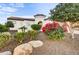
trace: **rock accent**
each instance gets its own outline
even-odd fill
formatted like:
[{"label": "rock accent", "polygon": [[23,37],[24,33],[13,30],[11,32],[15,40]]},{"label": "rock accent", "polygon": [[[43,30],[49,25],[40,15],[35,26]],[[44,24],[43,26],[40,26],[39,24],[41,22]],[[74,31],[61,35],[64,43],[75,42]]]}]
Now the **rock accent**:
[{"label": "rock accent", "polygon": [[43,42],[39,40],[35,40],[37,41],[33,41],[27,42],[33,46],[33,48],[35,48],[43,46]]},{"label": "rock accent", "polygon": [[11,51],[6,51],[1,53],[0,54],[1,55],[12,55]]},{"label": "rock accent", "polygon": [[22,44],[18,46],[14,49],[14,51],[13,55],[28,55],[32,53],[32,49],[33,50],[31,45],[27,43],[23,44]]},{"label": "rock accent", "polygon": [[27,43],[23,44],[22,44],[18,46],[14,49],[13,55],[30,55],[32,53],[33,49],[34,48],[41,47],[43,44],[43,42],[39,40],[35,41],[31,41]]}]

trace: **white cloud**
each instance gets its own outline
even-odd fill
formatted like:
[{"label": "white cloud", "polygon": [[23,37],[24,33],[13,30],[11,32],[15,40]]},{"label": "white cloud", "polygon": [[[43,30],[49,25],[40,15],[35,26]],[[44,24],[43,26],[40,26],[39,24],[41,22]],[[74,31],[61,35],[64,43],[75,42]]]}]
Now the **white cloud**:
[{"label": "white cloud", "polygon": [[12,4],[8,4],[11,5],[13,7],[24,7],[24,4],[22,3],[10,3]]},{"label": "white cloud", "polygon": [[16,12],[18,10],[16,8],[8,7],[2,7],[1,9],[0,7],[0,11],[4,12],[8,12],[13,13],[11,12]]},{"label": "white cloud", "polygon": [[7,17],[0,17],[0,23],[3,24],[7,21]]}]

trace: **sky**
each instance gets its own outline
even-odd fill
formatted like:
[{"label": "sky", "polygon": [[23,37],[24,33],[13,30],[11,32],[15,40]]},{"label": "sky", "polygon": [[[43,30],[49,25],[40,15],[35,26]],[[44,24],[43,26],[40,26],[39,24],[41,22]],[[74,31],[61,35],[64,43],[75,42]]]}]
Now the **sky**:
[{"label": "sky", "polygon": [[7,17],[14,16],[23,17],[27,17],[25,18],[30,17],[32,17],[36,14],[46,14],[44,15],[49,16],[50,10],[51,9],[55,8],[55,6],[59,3],[0,3],[0,23],[3,24],[7,21]]}]

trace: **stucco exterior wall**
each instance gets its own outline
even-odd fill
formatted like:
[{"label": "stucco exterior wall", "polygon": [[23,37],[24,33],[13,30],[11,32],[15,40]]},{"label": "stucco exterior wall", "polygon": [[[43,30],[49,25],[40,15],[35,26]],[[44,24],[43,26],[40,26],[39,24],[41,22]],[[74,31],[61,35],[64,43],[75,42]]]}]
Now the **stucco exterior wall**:
[{"label": "stucco exterior wall", "polygon": [[31,30],[31,25],[34,24],[35,21],[24,21],[24,26],[27,27],[27,30]]},{"label": "stucco exterior wall", "polygon": [[24,21],[20,21],[14,20],[10,20],[8,21],[12,21],[14,25],[14,28],[9,28],[12,30],[17,30],[24,25]]},{"label": "stucco exterior wall", "polygon": [[14,24],[14,28],[10,28],[10,30],[18,30],[18,32],[21,32],[21,29],[18,29],[23,26],[24,26],[28,29],[24,30],[27,32],[28,30],[32,30],[31,27],[32,24],[38,24],[39,21],[42,21],[44,25],[44,22],[45,16],[36,16],[35,19],[35,21],[31,21],[25,20],[24,21],[18,20],[9,20],[7,21],[12,21]]},{"label": "stucco exterior wall", "polygon": [[43,16],[36,16],[35,19],[35,23],[38,23],[40,21],[44,22],[45,17]]},{"label": "stucco exterior wall", "polygon": [[14,23],[14,28],[10,28],[10,30],[18,30],[18,32],[21,32],[21,29],[19,29],[20,27],[25,26],[27,29],[24,31],[31,30],[31,25],[34,24],[34,21],[26,21],[28,20],[23,21],[13,20],[8,20],[11,21]]}]

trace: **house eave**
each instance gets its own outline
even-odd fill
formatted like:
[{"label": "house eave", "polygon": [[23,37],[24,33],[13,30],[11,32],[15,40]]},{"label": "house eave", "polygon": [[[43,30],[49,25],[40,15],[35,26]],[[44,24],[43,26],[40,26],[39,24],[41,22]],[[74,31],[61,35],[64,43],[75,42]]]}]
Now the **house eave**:
[{"label": "house eave", "polygon": [[35,19],[33,18],[27,18],[15,17],[8,17],[7,20],[12,20],[23,21],[35,21]]}]

